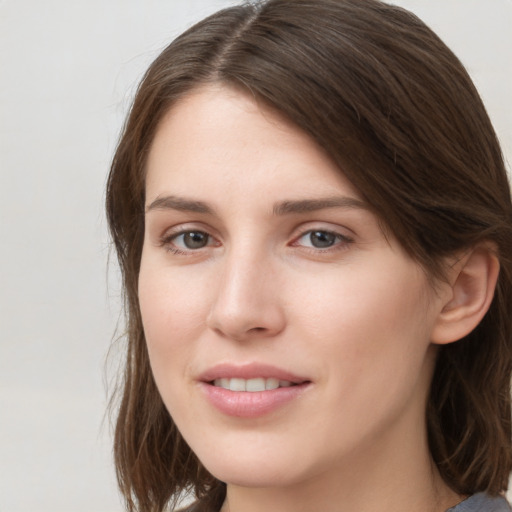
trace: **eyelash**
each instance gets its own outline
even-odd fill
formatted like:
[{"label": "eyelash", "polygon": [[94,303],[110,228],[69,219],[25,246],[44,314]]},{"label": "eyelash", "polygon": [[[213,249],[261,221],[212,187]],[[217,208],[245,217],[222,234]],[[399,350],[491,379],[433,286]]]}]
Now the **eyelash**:
[{"label": "eyelash", "polygon": [[197,229],[183,229],[179,231],[172,233],[168,233],[163,236],[160,241],[160,245],[164,247],[166,251],[170,252],[174,254],[188,256],[200,250],[209,246],[209,242],[203,247],[195,249],[190,248],[186,250],[181,249],[175,246],[174,242],[178,237],[193,233],[202,235],[207,236],[209,240],[213,239],[212,235],[203,230]]},{"label": "eyelash", "polygon": [[338,232],[327,229],[322,229],[314,228],[312,229],[307,229],[300,234],[291,245],[294,246],[299,246],[298,241],[308,235],[312,235],[314,233],[320,233],[334,238],[334,244],[324,248],[322,248],[311,246],[310,247],[302,246],[305,250],[311,251],[316,254],[344,250],[348,248],[348,246],[355,241],[351,238]]},{"label": "eyelash", "polygon": [[[326,229],[320,229],[309,229],[305,230],[298,235],[290,245],[293,247],[301,247],[305,250],[315,254],[319,254],[342,250],[346,250],[354,240],[351,238],[338,232]],[[190,256],[205,248],[212,247],[211,240],[216,240],[208,232],[198,229],[183,229],[177,232],[168,233],[161,237],[160,244],[169,252],[177,255]],[[208,237],[208,241],[205,246],[194,249],[190,248],[184,250],[177,247],[174,243],[177,238],[189,234],[198,234]],[[333,245],[323,248],[301,245],[297,242],[309,234],[310,236],[314,233],[320,233],[325,236],[335,238]]]}]

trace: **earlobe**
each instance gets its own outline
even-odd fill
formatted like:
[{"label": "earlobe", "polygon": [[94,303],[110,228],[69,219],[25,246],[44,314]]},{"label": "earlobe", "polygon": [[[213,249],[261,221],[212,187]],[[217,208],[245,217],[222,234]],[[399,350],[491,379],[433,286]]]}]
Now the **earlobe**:
[{"label": "earlobe", "polygon": [[446,344],[459,340],[471,332],[480,322],[490,307],[494,294],[499,272],[499,262],[493,247],[487,243],[473,248],[469,254],[465,254],[453,267],[453,272],[450,279],[450,292],[439,314],[432,332],[431,341],[436,344]]}]

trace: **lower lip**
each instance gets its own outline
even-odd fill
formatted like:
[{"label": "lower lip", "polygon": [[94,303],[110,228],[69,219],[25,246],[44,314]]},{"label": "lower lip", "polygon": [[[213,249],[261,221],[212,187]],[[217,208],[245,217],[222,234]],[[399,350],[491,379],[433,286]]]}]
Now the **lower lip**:
[{"label": "lower lip", "polygon": [[304,392],[307,387],[309,387],[309,383],[298,384],[293,386],[285,387],[259,392],[240,392],[228,390],[208,383],[202,382],[201,387],[210,403],[223,413],[230,416],[248,418],[254,418],[268,414],[291,402]]}]

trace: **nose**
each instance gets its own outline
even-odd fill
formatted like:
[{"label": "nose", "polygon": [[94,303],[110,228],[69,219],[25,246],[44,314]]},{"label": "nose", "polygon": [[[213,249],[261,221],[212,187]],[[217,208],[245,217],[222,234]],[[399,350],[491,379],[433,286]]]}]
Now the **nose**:
[{"label": "nose", "polygon": [[284,329],[286,321],[277,284],[277,276],[267,258],[254,255],[247,257],[241,254],[233,254],[224,261],[216,283],[212,305],[207,320],[208,327],[224,337],[239,341],[260,338],[269,338],[277,335]]}]

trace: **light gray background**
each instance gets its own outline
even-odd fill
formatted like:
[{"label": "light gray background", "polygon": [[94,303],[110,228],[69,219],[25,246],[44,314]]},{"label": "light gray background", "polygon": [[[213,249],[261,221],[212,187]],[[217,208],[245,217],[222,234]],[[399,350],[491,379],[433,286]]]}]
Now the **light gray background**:
[{"label": "light gray background", "polygon": [[[122,510],[115,485],[108,419],[104,420],[107,398],[106,386],[115,374],[116,354],[114,350],[105,380],[105,360],[119,312],[119,287],[114,264],[107,279],[108,242],[103,211],[105,179],[122,121],[142,72],[161,49],[187,26],[219,8],[236,2],[225,0],[0,0],[0,429],[0,512],[116,512]],[[436,30],[463,60],[480,90],[502,142],[508,161],[512,163],[512,0],[403,0],[395,2],[413,10]]]}]

